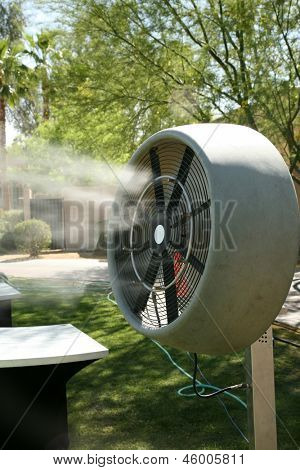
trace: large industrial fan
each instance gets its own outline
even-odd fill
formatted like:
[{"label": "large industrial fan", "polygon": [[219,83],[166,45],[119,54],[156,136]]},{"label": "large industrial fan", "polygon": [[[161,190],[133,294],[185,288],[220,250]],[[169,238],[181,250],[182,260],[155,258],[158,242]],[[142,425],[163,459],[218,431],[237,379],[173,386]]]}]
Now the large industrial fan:
[{"label": "large industrial fan", "polygon": [[261,134],[247,127],[228,124],[201,124],[177,127],[159,132],[144,142],[131,158],[132,179],[125,185],[121,185],[117,194],[110,226],[108,252],[110,275],[115,298],[129,323],[141,333],[162,343],[188,351],[210,354],[221,354],[240,350],[250,345],[266,331],[279,312],[288,292],[293,275],[298,251],[299,233],[297,201],[292,181],[285,163],[276,148]]}]

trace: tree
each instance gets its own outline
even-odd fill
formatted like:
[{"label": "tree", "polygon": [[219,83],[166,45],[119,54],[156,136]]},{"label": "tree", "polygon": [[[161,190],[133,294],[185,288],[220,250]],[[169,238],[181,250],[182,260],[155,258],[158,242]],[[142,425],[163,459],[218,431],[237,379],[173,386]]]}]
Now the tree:
[{"label": "tree", "polygon": [[269,70],[268,80],[260,82],[260,88],[262,92],[259,97],[259,102],[270,131],[277,134],[277,143],[281,151],[286,154],[290,165],[290,170],[292,174],[300,160],[300,52],[299,35],[300,9],[296,2],[291,0],[284,2],[278,1],[266,1],[264,7],[265,23],[269,24],[272,17],[272,34],[274,41],[278,46],[276,51],[272,42],[265,50],[265,69]]},{"label": "tree", "polygon": [[[76,150],[91,154],[97,158],[106,158],[116,161],[126,161],[130,154],[143,137],[152,133],[159,128],[180,123],[177,115],[174,120],[173,104],[170,105],[168,92],[161,81],[149,78],[142,64],[137,63],[134,57],[125,56],[122,45],[116,43],[112,45],[110,38],[106,39],[98,35],[86,37],[85,32],[78,30],[74,36],[73,31],[64,38],[62,60],[54,61],[53,66],[52,78],[55,83],[55,97],[52,107],[52,120],[44,125],[38,130],[51,140],[63,141],[74,146]],[[186,121],[184,112],[180,122]],[[174,94],[174,105],[177,100]]]},{"label": "tree", "polygon": [[0,5],[0,16],[1,20],[0,25],[0,165],[3,194],[3,201],[4,209],[10,209],[10,197],[9,188],[5,181],[6,177],[7,156],[6,155],[6,132],[7,110],[7,105],[16,102],[16,96],[22,94],[22,84],[16,85],[17,80],[23,77],[24,67],[20,62],[20,45],[19,41],[21,37],[24,24],[24,17],[22,11],[22,2],[18,0],[12,1],[3,0]]},{"label": "tree", "polygon": [[50,117],[51,103],[55,90],[55,80],[52,79],[52,71],[53,63],[61,54],[57,47],[57,38],[59,35],[59,30],[45,30],[32,36],[28,34],[24,35],[26,49],[25,54],[32,59],[32,67],[34,63],[34,74],[32,74],[32,82],[30,87],[30,91],[25,98],[21,99],[15,108],[11,116],[15,125],[23,135],[30,136],[39,125],[44,121],[48,121]]},{"label": "tree", "polygon": [[2,0],[0,7],[0,16],[1,20],[0,25],[0,39],[8,39],[10,43],[20,39],[21,38],[25,20],[22,10],[22,0],[16,0],[13,1],[9,0]]},{"label": "tree", "polygon": [[266,134],[290,159],[291,171],[299,160],[299,140],[297,134],[299,127],[299,35],[297,27],[299,23],[299,8],[296,0],[207,0],[202,2],[175,0],[112,0],[68,0],[62,4],[65,11],[63,18],[68,18],[67,46],[70,51],[68,63],[64,63],[61,99],[74,120],[82,125],[86,117],[90,120],[97,115],[116,121],[117,114],[124,120],[122,132],[129,148],[154,130],[166,125],[215,120],[229,121],[247,125]]},{"label": "tree", "polygon": [[58,52],[55,49],[55,39],[58,34],[58,30],[45,30],[36,35],[36,39],[27,35],[26,37],[29,44],[28,54],[35,60],[35,71],[37,75],[37,79],[40,83],[41,87],[42,105],[42,120],[48,120],[50,116],[50,100],[52,92],[51,73],[53,60],[58,56]]},{"label": "tree", "polygon": [[9,187],[6,180],[7,161],[6,144],[6,124],[7,106],[13,107],[20,98],[25,95],[27,89],[28,67],[22,62],[23,44],[21,43],[16,43],[10,44],[9,40],[2,39],[0,42],[0,157],[2,173],[3,203],[3,207],[6,211],[10,209],[10,202]]}]

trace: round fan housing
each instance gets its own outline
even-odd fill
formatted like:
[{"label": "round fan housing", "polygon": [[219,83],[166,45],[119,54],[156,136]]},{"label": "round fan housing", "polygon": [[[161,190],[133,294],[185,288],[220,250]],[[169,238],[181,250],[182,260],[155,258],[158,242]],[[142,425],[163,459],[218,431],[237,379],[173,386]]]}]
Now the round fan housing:
[{"label": "round fan housing", "polygon": [[216,355],[238,351],[250,345],[262,335],[278,314],[287,295],[296,264],[299,241],[299,218],[297,201],[292,181],[286,165],[276,148],[261,134],[247,127],[228,124],[198,124],[178,127],[161,131],[146,140],[134,154],[129,165],[132,176],[127,185],[120,185],[109,226],[108,249],[109,270],[114,295],[127,320],[138,331],[165,344],[189,351]]}]

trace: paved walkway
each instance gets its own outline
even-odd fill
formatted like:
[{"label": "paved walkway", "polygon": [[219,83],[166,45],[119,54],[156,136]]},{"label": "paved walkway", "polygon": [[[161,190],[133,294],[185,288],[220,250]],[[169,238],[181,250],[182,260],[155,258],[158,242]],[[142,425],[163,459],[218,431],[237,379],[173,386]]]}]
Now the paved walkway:
[{"label": "paved walkway", "polygon": [[300,269],[298,268],[295,273],[291,288],[287,297],[286,301],[280,314],[277,316],[276,321],[286,325],[293,328],[300,328]]},{"label": "paved walkway", "polygon": [[0,271],[10,277],[40,279],[53,279],[86,281],[109,280],[108,274],[107,263],[108,262],[95,259],[83,258],[79,258],[75,259],[35,259],[23,261],[8,261],[0,262]]}]

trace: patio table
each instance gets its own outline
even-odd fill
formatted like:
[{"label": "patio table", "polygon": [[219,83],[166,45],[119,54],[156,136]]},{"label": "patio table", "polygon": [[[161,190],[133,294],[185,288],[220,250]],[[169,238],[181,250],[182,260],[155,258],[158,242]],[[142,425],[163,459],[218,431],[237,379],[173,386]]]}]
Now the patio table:
[{"label": "patio table", "polygon": [[69,445],[67,410],[66,384],[75,374],[88,365],[108,354],[108,349],[70,324],[29,327],[0,328],[0,449],[67,449]]}]

